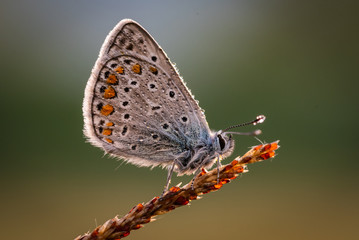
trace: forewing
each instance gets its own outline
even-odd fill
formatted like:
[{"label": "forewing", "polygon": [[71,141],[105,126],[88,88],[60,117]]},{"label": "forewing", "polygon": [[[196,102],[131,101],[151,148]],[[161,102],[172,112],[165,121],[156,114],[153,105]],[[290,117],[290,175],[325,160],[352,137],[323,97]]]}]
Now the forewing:
[{"label": "forewing", "polygon": [[204,114],[183,82],[175,68],[166,55],[151,36],[137,23],[131,20],[122,20],[108,35],[103,45],[98,59],[86,86],[83,108],[85,123],[84,133],[92,144],[102,148],[107,152],[122,158],[132,163],[143,166],[168,165],[191,144],[195,143],[208,138],[209,130]]}]

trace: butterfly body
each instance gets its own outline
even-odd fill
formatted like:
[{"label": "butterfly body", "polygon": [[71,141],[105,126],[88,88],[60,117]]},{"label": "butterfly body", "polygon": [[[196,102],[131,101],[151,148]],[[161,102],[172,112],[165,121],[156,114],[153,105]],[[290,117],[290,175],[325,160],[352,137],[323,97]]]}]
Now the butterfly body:
[{"label": "butterfly body", "polygon": [[202,167],[210,167],[219,156],[227,157],[234,149],[234,140],[228,135],[210,130],[203,112],[165,53],[151,36],[137,23],[132,20],[126,19],[120,22],[110,33],[105,40],[86,87],[83,106],[84,120],[84,134],[92,144],[103,149],[108,153],[136,165],[151,167],[159,166],[170,168],[179,174],[191,174]]}]

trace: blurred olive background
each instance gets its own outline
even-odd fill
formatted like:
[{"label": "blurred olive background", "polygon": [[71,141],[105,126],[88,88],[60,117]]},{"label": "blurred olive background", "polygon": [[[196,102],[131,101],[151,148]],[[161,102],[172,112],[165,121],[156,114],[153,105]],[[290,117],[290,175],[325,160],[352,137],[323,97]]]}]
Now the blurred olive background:
[{"label": "blurred olive background", "polygon": [[[122,216],[138,203],[147,201],[160,194],[165,183],[166,171],[159,169],[138,168],[105,156],[102,151],[85,142],[82,132],[83,123],[81,106],[85,86],[106,35],[121,19],[132,18],[145,27],[165,50],[206,112],[207,119],[212,129],[222,129],[231,125],[251,120],[260,113],[267,116],[266,123],[255,127],[249,126],[238,131],[250,131],[260,127],[263,131],[260,140],[268,142],[279,139],[281,147],[275,159],[249,166],[249,172],[219,191],[205,196],[201,200],[162,216],[142,229],[131,233],[129,239],[359,239],[358,229],[359,218],[358,165],[358,83],[359,27],[357,1],[210,1],[64,1],[46,0],[24,1],[4,1],[0,2],[1,52],[1,166],[1,222],[3,239],[73,239],[116,215]],[[254,137],[236,136],[236,151],[225,163],[246,152],[248,148],[259,143]],[[187,182],[192,177],[175,177],[172,183]]]}]

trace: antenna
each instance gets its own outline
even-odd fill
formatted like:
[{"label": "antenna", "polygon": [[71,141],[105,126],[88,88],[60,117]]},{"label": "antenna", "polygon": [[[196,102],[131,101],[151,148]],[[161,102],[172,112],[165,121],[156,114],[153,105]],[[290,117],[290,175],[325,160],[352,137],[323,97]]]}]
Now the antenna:
[{"label": "antenna", "polygon": [[[263,123],[266,118],[264,115],[258,115],[255,120],[248,122],[231,126],[221,131],[224,132],[225,132],[231,129],[248,125],[255,125],[261,123]],[[232,134],[249,135],[257,135],[261,134],[261,132],[260,130],[256,130],[256,131],[249,133],[243,133],[227,132],[228,133]]]}]

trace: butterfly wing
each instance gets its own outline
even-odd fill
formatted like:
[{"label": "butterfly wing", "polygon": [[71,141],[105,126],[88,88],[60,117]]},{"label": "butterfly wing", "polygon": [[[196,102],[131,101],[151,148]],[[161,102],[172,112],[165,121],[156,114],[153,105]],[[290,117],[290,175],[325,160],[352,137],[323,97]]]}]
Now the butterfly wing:
[{"label": "butterfly wing", "polygon": [[101,148],[107,152],[137,165],[144,166],[168,166],[191,145],[199,144],[209,138],[210,131],[203,112],[165,53],[151,36],[137,23],[128,19],[121,21],[110,33],[105,40],[86,87],[83,108],[85,122],[84,133],[92,144]]}]

